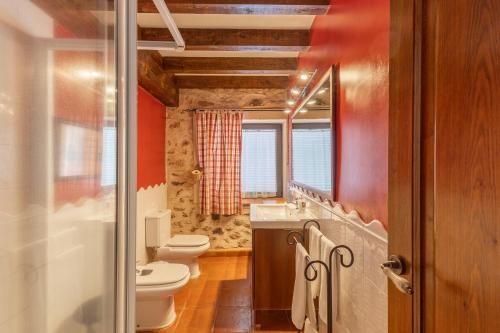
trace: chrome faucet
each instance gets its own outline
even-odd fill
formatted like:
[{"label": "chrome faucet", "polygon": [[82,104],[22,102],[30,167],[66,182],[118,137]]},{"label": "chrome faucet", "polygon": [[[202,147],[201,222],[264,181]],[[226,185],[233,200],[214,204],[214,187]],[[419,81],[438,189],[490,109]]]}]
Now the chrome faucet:
[{"label": "chrome faucet", "polygon": [[306,206],[306,201],[300,196],[298,196],[295,200],[295,204],[298,211],[302,213],[305,210]]}]

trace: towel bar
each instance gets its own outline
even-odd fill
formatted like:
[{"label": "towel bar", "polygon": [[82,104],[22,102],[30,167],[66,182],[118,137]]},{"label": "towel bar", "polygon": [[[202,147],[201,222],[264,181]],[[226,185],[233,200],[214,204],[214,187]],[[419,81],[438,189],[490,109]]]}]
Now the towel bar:
[{"label": "towel bar", "polygon": [[[308,224],[315,224],[320,231],[320,226],[318,221],[314,220],[309,220],[304,223],[304,224],[302,228],[302,231],[292,230],[288,233],[287,238],[287,242],[290,246],[297,243],[301,243],[303,246],[304,244],[305,234],[307,227]],[[299,237],[300,241],[296,238],[297,237]]]},{"label": "towel bar", "polygon": [[[299,241],[296,236],[298,236],[302,239],[303,239],[303,235],[300,232],[296,231],[290,231],[287,236],[287,242],[289,245],[293,245],[298,243],[302,244],[302,241]],[[315,267],[312,267],[316,277],[318,273]],[[311,259],[308,255],[307,258],[306,258],[309,264],[311,261]],[[289,236],[294,235],[291,237]]]}]

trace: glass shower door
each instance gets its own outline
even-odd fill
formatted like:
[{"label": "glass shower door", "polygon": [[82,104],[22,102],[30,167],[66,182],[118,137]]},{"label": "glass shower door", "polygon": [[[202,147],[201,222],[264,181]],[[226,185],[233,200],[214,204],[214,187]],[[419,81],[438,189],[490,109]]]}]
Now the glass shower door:
[{"label": "glass shower door", "polygon": [[117,96],[117,60],[116,25],[120,18],[116,15],[113,1],[0,0],[0,164],[0,332],[65,332],[115,332],[117,285],[117,249],[119,223],[117,218],[120,196],[117,191],[119,139]]}]

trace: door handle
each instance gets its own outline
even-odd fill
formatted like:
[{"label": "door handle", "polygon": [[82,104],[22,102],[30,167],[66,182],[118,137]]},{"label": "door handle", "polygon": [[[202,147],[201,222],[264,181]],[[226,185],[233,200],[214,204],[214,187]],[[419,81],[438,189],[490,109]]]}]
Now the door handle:
[{"label": "door handle", "polygon": [[404,263],[402,258],[398,256],[391,255],[388,261],[384,262],[381,266],[383,273],[393,282],[397,289],[404,293],[409,294],[409,295],[413,294],[413,289],[412,285],[408,280],[401,276],[404,270]]}]

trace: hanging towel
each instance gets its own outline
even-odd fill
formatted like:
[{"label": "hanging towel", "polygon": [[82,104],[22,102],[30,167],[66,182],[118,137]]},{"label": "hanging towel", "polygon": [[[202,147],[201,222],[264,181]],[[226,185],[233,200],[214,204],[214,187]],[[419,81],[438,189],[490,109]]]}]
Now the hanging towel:
[{"label": "hanging towel", "polygon": [[[323,236],[320,230],[313,226],[309,228],[309,254],[312,261],[321,259],[321,240]],[[311,288],[311,292],[314,299],[319,296],[321,276],[318,276],[316,279],[310,282]],[[321,270],[319,265],[315,265],[319,271]]]},{"label": "hanging towel", "polygon": [[306,315],[306,301],[307,303],[306,294],[307,294],[306,290],[307,286],[306,281],[304,274],[304,271],[306,267],[308,254],[304,247],[299,243],[296,244],[295,265],[295,279],[292,302],[292,321],[295,326],[299,330],[303,328],[304,323]]},{"label": "hanging towel", "polygon": [[308,317],[305,321],[304,328],[304,333],[318,333],[318,330],[317,330],[315,325],[311,323],[311,322]]},{"label": "hanging towel", "polygon": [[[332,260],[330,264],[332,277],[332,320],[336,319],[338,300],[337,296],[338,294],[338,254],[332,255]],[[327,323],[327,274],[326,270],[322,266],[321,277],[321,281],[319,299],[319,317],[323,322]],[[322,237],[321,242],[321,260],[328,265],[330,252],[335,247],[334,243],[325,237]]]}]

